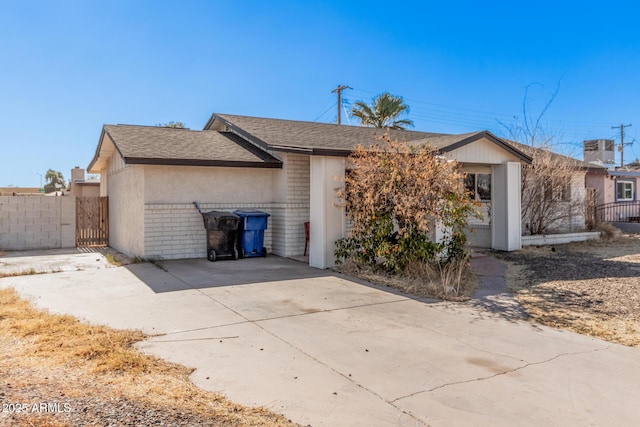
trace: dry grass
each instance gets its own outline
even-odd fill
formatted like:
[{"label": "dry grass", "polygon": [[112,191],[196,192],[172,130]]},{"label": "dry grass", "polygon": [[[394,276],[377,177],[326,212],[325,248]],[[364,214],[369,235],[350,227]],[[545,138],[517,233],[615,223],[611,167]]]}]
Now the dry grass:
[{"label": "dry grass", "polygon": [[499,255],[510,264],[507,275],[507,284],[531,319],[549,326],[561,328],[630,346],[640,347],[640,238],[613,232],[599,241],[592,241],[552,247],[548,246],[529,247],[515,253]]},{"label": "dry grass", "polygon": [[[292,424],[282,417],[260,408],[248,408],[232,403],[220,395],[199,389],[188,380],[191,369],[140,353],[132,345],[145,337],[141,332],[115,330],[107,327],[86,325],[71,316],[52,314],[32,308],[29,303],[19,298],[13,289],[0,289],[0,390],[0,400],[6,402],[40,402],[62,400],[71,402],[73,413],[66,418],[51,414],[14,414],[10,425],[66,426],[71,425],[105,425],[112,421],[94,417],[114,412],[109,410],[123,405],[135,408],[145,416],[152,413],[167,415],[179,414],[181,425],[266,425],[283,426]],[[128,425],[126,419],[111,425]],[[153,423],[157,421],[152,418],[144,422]]]},{"label": "dry grass", "polygon": [[402,274],[392,275],[382,272],[355,266],[355,264],[347,262],[338,269],[342,273],[360,278],[373,283],[394,288],[415,296],[453,301],[467,301],[473,293],[477,283],[476,277],[471,273],[468,259],[454,262],[437,266],[423,263],[414,263],[406,266],[405,270]]}]

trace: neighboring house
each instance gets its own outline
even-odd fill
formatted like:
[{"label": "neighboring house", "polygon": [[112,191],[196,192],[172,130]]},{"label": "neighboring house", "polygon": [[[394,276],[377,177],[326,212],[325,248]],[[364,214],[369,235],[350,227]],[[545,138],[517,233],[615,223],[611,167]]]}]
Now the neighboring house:
[{"label": "neighboring house", "polygon": [[[587,180],[587,176],[599,176],[606,173],[606,168],[601,165],[583,161],[539,148],[535,148],[527,145],[508,140],[507,142],[532,157],[543,154],[543,159],[548,159],[560,167],[570,172],[570,177],[561,177],[562,182],[546,183],[542,182],[530,183],[529,186],[544,186],[550,184],[554,188],[548,188],[534,193],[539,196],[550,198],[543,203],[539,201],[535,202],[549,210],[547,217],[549,222],[546,226],[549,233],[564,233],[581,231],[591,226],[590,214],[587,210],[589,206],[593,206],[593,193]],[[536,206],[528,210],[524,205],[527,201],[523,201],[523,210],[522,225],[523,235],[531,234],[531,224],[532,218],[528,216],[526,212],[535,211],[540,208]],[[524,168],[532,167],[526,164]],[[528,176],[525,170],[523,176]],[[536,212],[530,215],[535,216]]]},{"label": "neighboring house", "polygon": [[41,196],[45,194],[44,193],[41,188],[31,187],[0,187],[0,196],[27,195]]},{"label": "neighboring house", "polygon": [[[303,254],[305,241],[304,222],[310,221],[309,265],[323,269],[334,264],[334,242],[345,234],[346,220],[343,209],[337,206],[335,188],[340,186],[339,178],[345,175],[345,159],[357,145],[369,146],[385,131],[371,128],[219,114],[214,113],[202,131],[156,127],[121,125],[104,125],[95,155],[88,168],[89,173],[100,174],[100,195],[109,197],[110,246],[129,255],[144,257],[181,258],[205,257],[205,232],[200,216],[191,203],[196,200],[204,210],[258,209],[270,213],[269,227],[265,234],[265,244],[270,252],[283,256],[294,256]],[[515,250],[521,248],[520,187],[521,164],[532,161],[527,155],[486,131],[457,135],[449,135],[409,131],[390,131],[390,137],[413,144],[429,143],[440,150],[443,156],[461,162],[463,170],[474,177],[468,184],[482,203],[491,205],[491,214],[470,237],[483,246],[501,250]]]},{"label": "neighboring house", "polygon": [[100,182],[96,179],[85,180],[85,170],[77,166],[71,170],[71,177],[67,191],[68,195],[79,197],[98,197],[100,194]]},{"label": "neighboring house", "polygon": [[595,140],[584,142],[585,158],[599,165],[608,166],[600,172],[591,172],[587,174],[586,181],[587,188],[593,188],[596,214],[598,220],[610,222],[640,221],[640,204],[638,200],[638,185],[640,181],[640,170],[636,169],[637,161],[623,167],[617,167],[613,166],[614,152],[614,145],[612,140]]}]

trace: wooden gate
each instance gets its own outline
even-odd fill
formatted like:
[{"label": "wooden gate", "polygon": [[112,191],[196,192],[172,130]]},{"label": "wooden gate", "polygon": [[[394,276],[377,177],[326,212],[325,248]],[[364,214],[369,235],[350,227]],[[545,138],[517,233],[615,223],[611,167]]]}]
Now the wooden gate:
[{"label": "wooden gate", "polygon": [[108,228],[109,224],[108,213],[108,197],[76,197],[76,247],[101,246],[108,246]]}]

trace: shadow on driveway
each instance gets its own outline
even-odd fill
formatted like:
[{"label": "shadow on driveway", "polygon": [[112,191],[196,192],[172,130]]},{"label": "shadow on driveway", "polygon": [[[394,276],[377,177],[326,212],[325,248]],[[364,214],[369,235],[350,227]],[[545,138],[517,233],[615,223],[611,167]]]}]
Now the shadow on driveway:
[{"label": "shadow on driveway", "polygon": [[231,260],[225,260],[210,262],[205,259],[193,259],[162,261],[153,263],[133,264],[125,267],[156,293],[179,291],[191,289],[201,289],[228,286],[303,279],[331,276],[336,274],[330,271],[311,268],[307,264],[273,255],[266,258],[247,258],[235,261]]}]

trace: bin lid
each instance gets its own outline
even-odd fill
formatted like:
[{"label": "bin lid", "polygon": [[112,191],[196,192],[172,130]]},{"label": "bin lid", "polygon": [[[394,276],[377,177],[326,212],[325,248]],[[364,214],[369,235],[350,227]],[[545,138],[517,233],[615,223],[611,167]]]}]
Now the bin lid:
[{"label": "bin lid", "polygon": [[239,218],[239,216],[233,213],[221,211],[212,211],[208,212],[205,212],[201,215],[205,218]]},{"label": "bin lid", "polygon": [[256,210],[235,210],[234,213],[235,214],[241,217],[267,217],[272,216],[268,213]]}]

